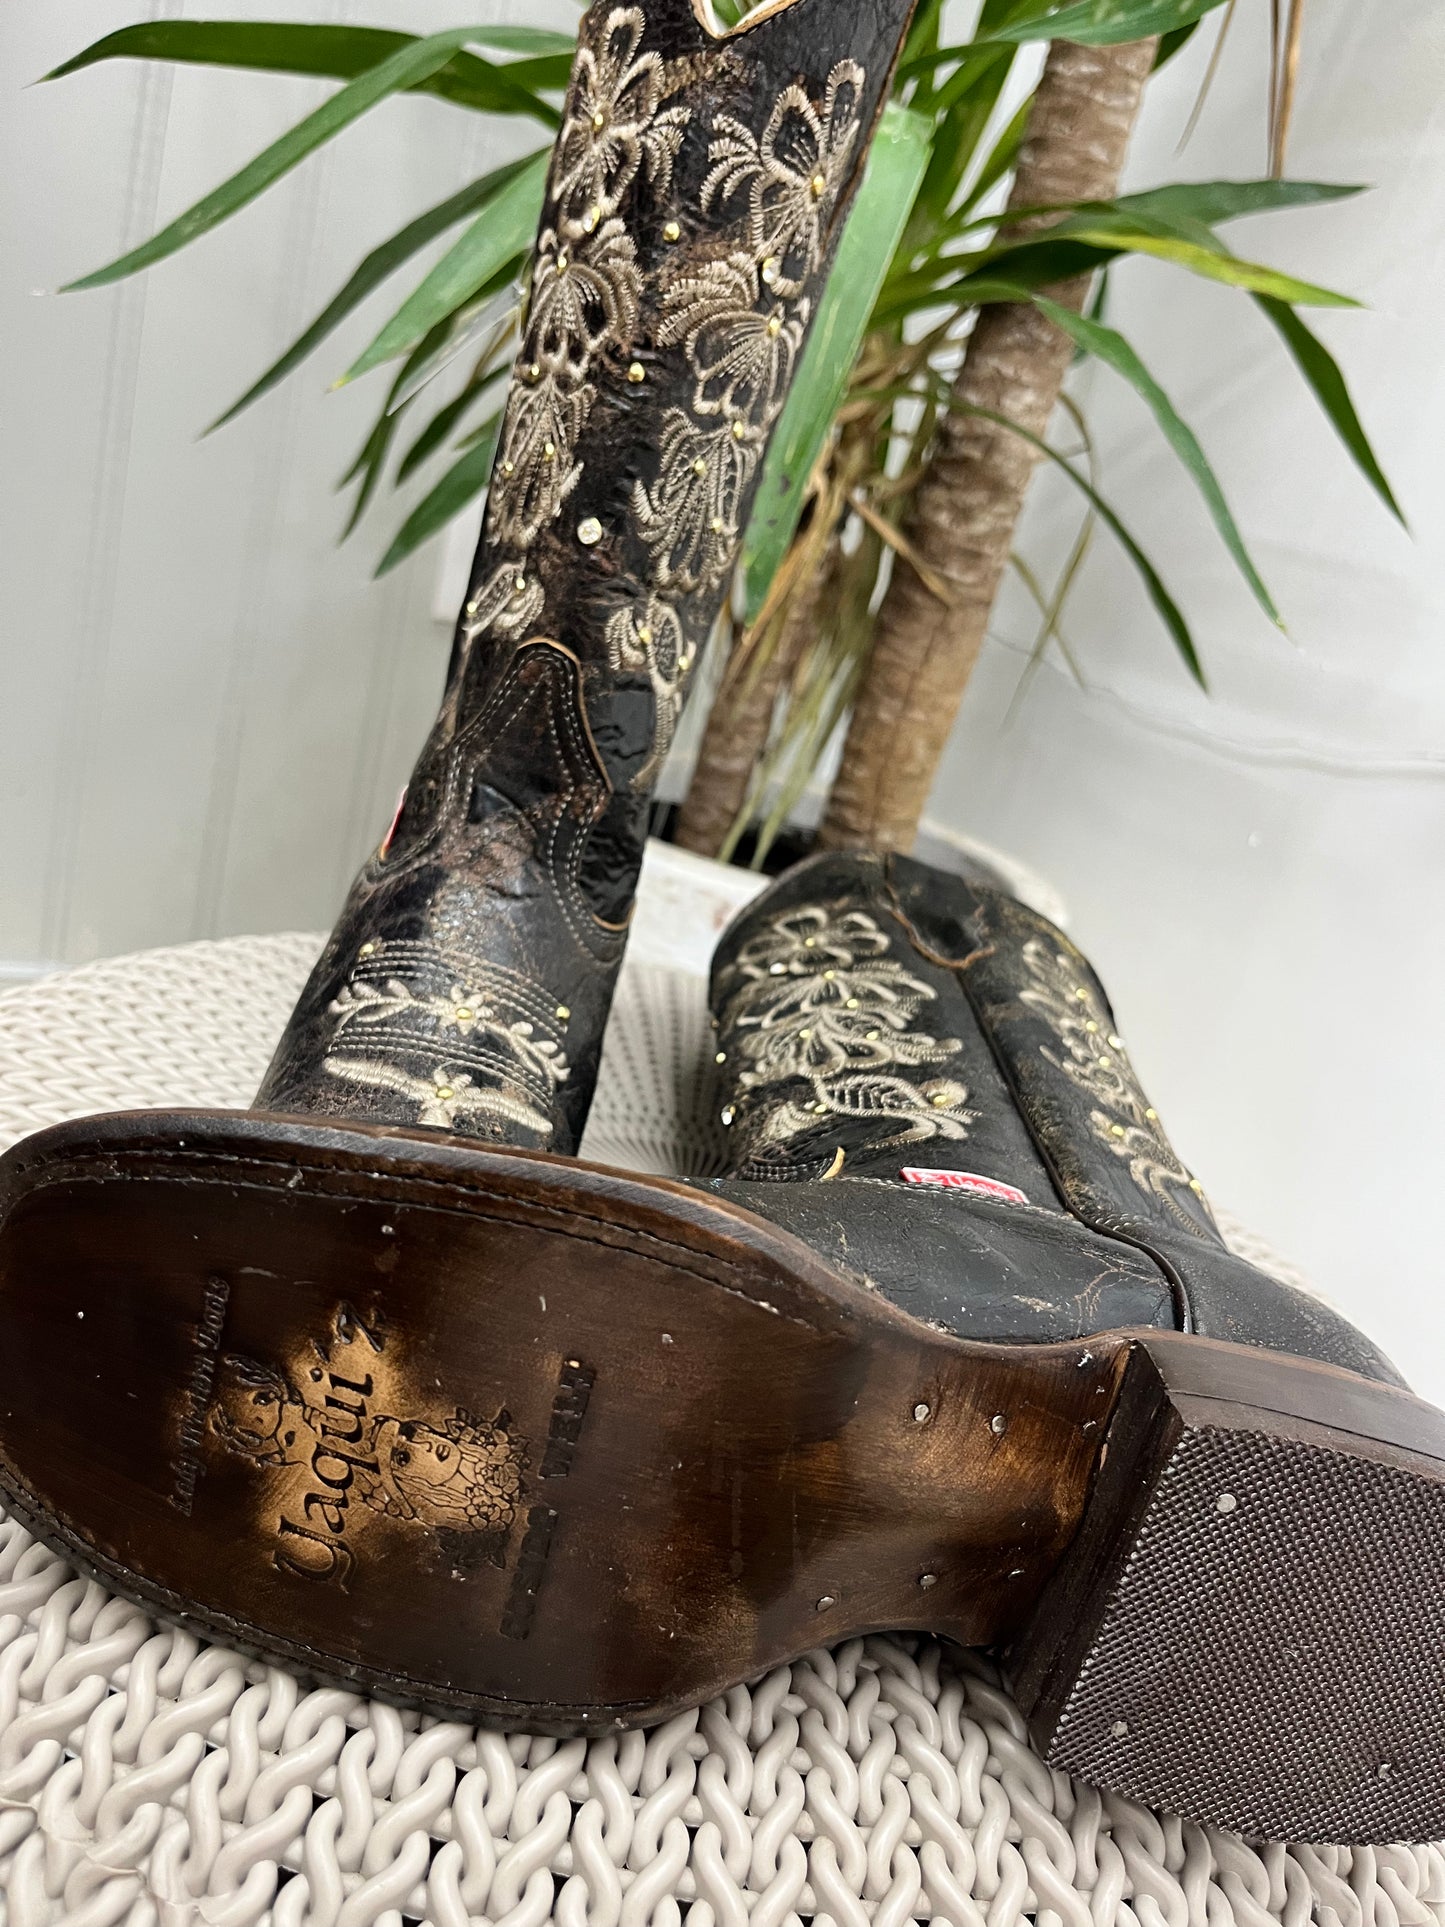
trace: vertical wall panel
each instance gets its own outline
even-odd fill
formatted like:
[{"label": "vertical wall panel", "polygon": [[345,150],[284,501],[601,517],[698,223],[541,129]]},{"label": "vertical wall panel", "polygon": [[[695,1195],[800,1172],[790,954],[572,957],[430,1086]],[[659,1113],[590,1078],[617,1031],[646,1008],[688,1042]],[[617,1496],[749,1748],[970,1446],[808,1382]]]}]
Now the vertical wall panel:
[{"label": "vertical wall panel", "polygon": [[[130,63],[109,63],[41,89],[26,83],[87,43],[139,17],[214,12],[193,0],[87,0],[63,9],[17,0],[0,15],[0,299],[6,351],[0,369],[5,466],[0,482],[0,800],[11,836],[0,884],[0,963],[70,961],[190,936],[327,921],[357,860],[378,834],[436,702],[449,637],[428,611],[439,544],[376,584],[373,564],[416,495],[384,498],[345,548],[336,546],[347,504],[334,490],[379,408],[389,370],[332,395],[327,387],[395,305],[406,280],[380,291],[294,378],[211,438],[200,432],[313,316],[372,245],[487,166],[546,138],[535,124],[486,122],[424,97],[389,101],[216,232],[141,277],[105,290],[59,297],[54,289],[144,238],[326,97],[327,83]],[[238,0],[230,16],[334,19],[428,31],[459,18],[444,1]],[[537,21],[526,0],[489,0],[467,17]],[[540,16],[566,26],[576,15],[558,0]]]}]

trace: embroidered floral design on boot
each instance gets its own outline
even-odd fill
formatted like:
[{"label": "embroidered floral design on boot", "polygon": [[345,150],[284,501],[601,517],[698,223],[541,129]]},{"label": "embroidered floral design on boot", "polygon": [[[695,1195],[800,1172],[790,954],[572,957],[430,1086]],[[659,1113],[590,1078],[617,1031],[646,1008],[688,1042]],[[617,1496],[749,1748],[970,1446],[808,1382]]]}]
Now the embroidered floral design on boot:
[{"label": "embroidered floral design on boot", "polygon": [[693,652],[686,643],[676,610],[654,596],[643,605],[640,617],[631,607],[616,611],[608,622],[606,636],[610,665],[617,674],[645,674],[651,686],[654,700],[654,734],[651,754],[632,780],[634,789],[649,787],[656,778],[671,744],[682,705],[683,690],[692,665]]},{"label": "embroidered floral design on boot", "polygon": [[[937,993],[889,954],[889,940],[869,913],[810,906],[779,913],[744,945],[716,988],[720,1036],[737,1062],[732,1078],[739,1099],[723,1117],[736,1130],[735,1159],[741,1165],[791,1147],[798,1156],[814,1155],[818,1125],[831,1117],[882,1126],[867,1142],[870,1150],[940,1138],[964,1139],[973,1117],[964,1080],[950,1071],[962,1057],[958,1038],[936,1037],[916,1024]],[[785,1089],[801,1080],[806,1095]]]},{"label": "embroidered floral design on boot", "polygon": [[832,69],[820,110],[797,83],[782,91],[761,138],[728,114],[716,117],[701,201],[704,213],[723,214],[738,205],[746,244],[681,270],[666,290],[658,338],[662,345],[683,344],[694,379],[691,409],[669,409],[662,428],[658,477],[650,488],[638,481],[632,499],[639,533],[653,551],[656,584],[684,594],[717,586],[731,570],[741,533],[742,511],[770,429],[781,411],[811,310],[802,288],[823,262],[829,228],[860,129],[859,102],[865,75],[856,62],[843,60]]},{"label": "embroidered floral design on boot", "polygon": [[665,194],[691,109],[662,103],[682,77],[669,78],[660,54],[638,52],[646,22],[641,8],[624,8],[608,14],[597,48],[579,47],[564,124],[557,143],[551,185],[554,215],[538,237],[525,333],[488,495],[486,529],[496,542],[524,552],[554,522],[582,476],[575,449],[598,397],[598,359],[630,350],[637,330],[642,287],[635,239],[617,212],[642,169],[656,194]]},{"label": "embroidered floral design on boot", "polygon": [[652,491],[639,482],[634,492],[634,509],[641,538],[653,548],[657,584],[676,593],[687,594],[720,582],[730,571],[740,536],[742,504],[758,464],[760,436],[754,427],[738,418],[723,427],[697,422],[680,410],[671,410],[661,434],[661,475]]},{"label": "embroidered floral design on boot", "polygon": [[666,87],[664,64],[657,52],[637,53],[646,24],[641,8],[614,9],[605,23],[598,51],[584,45],[577,53],[567,116],[557,142],[555,195],[569,206],[569,221],[582,233],[615,213],[641,168],[646,167],[651,184],[660,196],[670,188],[672,169],[689,115],[685,107],[662,108]]},{"label": "embroidered floral design on boot", "polygon": [[557,515],[582,476],[582,465],[574,460],[574,447],[585,426],[597,393],[592,383],[557,374],[534,361],[515,378],[504,424],[497,471],[491,488],[488,514],[497,538],[525,550]]},{"label": "embroidered floral design on boot", "polygon": [[791,85],[781,94],[761,136],[729,115],[718,115],[711,155],[714,165],[703,185],[702,204],[705,212],[746,193],[751,246],[765,282],[779,295],[796,295],[821,261],[832,208],[847,178],[860,127],[859,105],[866,74],[856,62],[844,59],[832,68],[821,107],[815,107],[802,86]]},{"label": "embroidered floral design on boot", "polygon": [[679,275],[671,284],[658,338],[662,346],[684,343],[695,381],[692,409],[699,415],[766,419],[789,388],[811,308],[806,298],[789,305],[780,301],[761,307],[758,263],[752,255],[736,253]]},{"label": "embroidered floral design on boot", "polygon": [[[1019,999],[1046,1021],[1057,1036],[1063,1055],[1044,1049],[1043,1055],[1096,1103],[1088,1121],[1095,1137],[1127,1165],[1134,1182],[1159,1200],[1178,1224],[1196,1236],[1208,1235],[1194,1214],[1202,1210],[1211,1226],[1213,1221],[1201,1186],[1176,1155],[1142,1089],[1102,1001],[1085,974],[1068,956],[1038,936],[1023,944],[1022,957],[1030,980]],[[1180,1188],[1192,1192],[1191,1209],[1182,1208],[1176,1194]]]},{"label": "embroidered floral design on boot", "polygon": [[531,629],[540,615],[545,602],[545,593],[535,577],[529,577],[520,564],[508,562],[497,567],[470,595],[464,608],[461,634],[466,643],[489,630],[508,637],[518,636]]},{"label": "embroidered floral design on boot", "polygon": [[487,1136],[487,1121],[508,1124],[546,1139],[552,1129],[549,1115],[532,1104],[514,1085],[503,1082],[480,1086],[469,1073],[452,1069],[446,1062],[437,1065],[430,1075],[416,1074],[389,1060],[361,1055],[344,1057],[333,1053],[325,1059],[325,1069],[344,1082],[392,1091],[416,1107],[415,1124],[445,1130],[464,1128],[472,1136]]},{"label": "embroidered floral design on boot", "polygon": [[551,1129],[551,1099],[569,1073],[558,1025],[562,1018],[547,1005],[543,992],[516,972],[470,964],[427,942],[384,942],[367,945],[329,1009],[335,1028],[324,1068],[344,1082],[390,1089],[416,1105],[415,1123],[448,1130],[462,1123],[506,1122],[546,1138]]},{"label": "embroidered floral design on boot", "polygon": [[543,370],[574,382],[584,380],[593,359],[610,341],[630,341],[637,325],[640,284],[635,245],[622,221],[610,218],[593,236],[571,241],[560,240],[554,228],[545,229],[539,237],[534,264],[529,325],[529,352]]}]

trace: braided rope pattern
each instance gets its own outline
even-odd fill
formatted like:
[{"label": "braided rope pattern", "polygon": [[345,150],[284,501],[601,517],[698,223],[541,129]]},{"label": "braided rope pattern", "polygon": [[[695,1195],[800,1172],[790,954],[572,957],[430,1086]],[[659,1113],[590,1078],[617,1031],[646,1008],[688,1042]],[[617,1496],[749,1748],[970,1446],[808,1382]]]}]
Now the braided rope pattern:
[{"label": "braided rope pattern", "polygon": [[[0,1519],[0,1913],[4,1927],[368,1927],[418,1919],[444,1926],[541,1927],[754,1927],[901,1927],[910,1919],[995,1927],[1445,1927],[1445,1850],[1258,1846],[1151,1812],[1046,1769],[1029,1749],[1021,1719],[985,1662],[925,1639],[871,1638],[812,1655],[652,1731],[569,1743],[427,1720],[338,1690],[308,1691],[291,1675],[164,1626],[75,1573],[13,1522]],[[0,1143],[84,1110],[167,1104],[241,1105],[255,1087],[320,939],[299,935],[196,945],[103,963],[0,995]],[[624,973],[588,1153],[639,1168],[696,1169],[715,1155],[711,1099],[694,1074],[707,1040],[701,981],[636,959]]]},{"label": "braided rope pattern", "polygon": [[1307,1927],[1439,1927],[1445,1895],[1445,1860],[1435,1848],[1344,1849],[1262,1846],[1159,1816],[1047,1770],[1028,1749],[1021,1718],[982,1662],[929,1642],[874,1638],[817,1653],[650,1732],[563,1742],[427,1721],[340,1691],[302,1692],[290,1675],[199,1644],[78,1578],[12,1523],[0,1538],[0,1866],[12,1927],[128,1921],[239,1927],[268,1918],[281,1927],[367,1927],[408,1917],[453,1927],[481,1919],[500,1927],[681,1927],[794,1927],[813,1918],[848,1927],[899,1927],[912,1918],[969,1927],[1236,1927]]},{"label": "braided rope pattern", "polygon": [[102,961],[0,992],[0,1146],[61,1120],[97,1111],[176,1106],[223,1108],[248,1106],[323,939],[320,935],[291,934],[185,945]]}]

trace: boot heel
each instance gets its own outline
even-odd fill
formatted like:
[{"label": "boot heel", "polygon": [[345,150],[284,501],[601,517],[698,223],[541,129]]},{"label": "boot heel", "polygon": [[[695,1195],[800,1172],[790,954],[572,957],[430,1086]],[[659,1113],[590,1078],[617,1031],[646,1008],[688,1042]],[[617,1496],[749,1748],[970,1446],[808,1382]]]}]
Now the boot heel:
[{"label": "boot heel", "polygon": [[1406,1393],[1327,1366],[1189,1335],[1136,1333],[1082,1525],[1006,1659],[1035,1740],[1050,1765],[1204,1822],[1274,1838],[1347,1843],[1436,1839],[1445,1828],[1445,1418]]}]

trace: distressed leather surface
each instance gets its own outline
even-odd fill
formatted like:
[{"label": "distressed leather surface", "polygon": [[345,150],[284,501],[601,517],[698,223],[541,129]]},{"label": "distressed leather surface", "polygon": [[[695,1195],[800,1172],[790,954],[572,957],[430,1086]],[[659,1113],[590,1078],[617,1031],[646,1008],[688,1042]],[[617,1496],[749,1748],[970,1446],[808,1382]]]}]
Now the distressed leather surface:
[{"label": "distressed leather surface", "polygon": [[771,432],[785,402],[914,0],[800,0],[754,15],[730,35],[712,34],[690,0],[601,3],[586,14],[541,218],[527,318],[444,700],[391,836],[362,872],[282,1040],[256,1102],[267,1109],[431,1126],[508,1144],[572,1152],[585,1115],[640,863],[648,800],[682,706],[691,669],[721,605]]},{"label": "distressed leather surface", "polygon": [[1144,1253],[1090,1232],[1056,1212],[917,1190],[896,1182],[842,1176],[832,1181],[783,1184],[731,1179],[716,1180],[708,1187],[716,1196],[766,1216],[913,1315],[966,1339],[1003,1342],[1064,1341],[1107,1329],[1175,1326],[1170,1281]]},{"label": "distressed leather surface", "polygon": [[[714,1189],[794,1230],[913,1312],[969,1337],[1058,1339],[1135,1324],[1158,1324],[1319,1360],[1399,1384],[1392,1364],[1339,1314],[1229,1253],[1198,1183],[1176,1155],[1132,1068],[1105,991],[1085,957],[1059,929],[993,882],[941,872],[906,858],[827,854],[805,860],[743,911],[719,944],[709,988],[736,1166]],[[1016,1187],[1027,1203],[994,1202],[974,1191],[904,1183],[904,1168],[966,1174]]]}]

